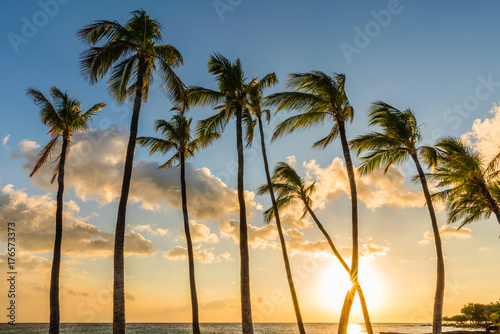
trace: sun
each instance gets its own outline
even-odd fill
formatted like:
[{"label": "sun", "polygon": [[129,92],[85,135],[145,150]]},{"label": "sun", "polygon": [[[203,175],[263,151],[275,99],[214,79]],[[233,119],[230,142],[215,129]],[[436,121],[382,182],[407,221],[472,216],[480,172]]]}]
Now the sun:
[{"label": "sun", "polygon": [[[349,276],[343,267],[339,264],[334,263],[327,266],[324,270],[319,283],[318,298],[324,307],[340,311],[342,307],[344,299],[348,290],[352,287]],[[376,269],[372,266],[365,264],[360,267],[359,281],[364,293],[368,309],[376,307],[382,304],[382,299],[384,295],[382,283]],[[356,297],[351,313],[353,317],[362,316],[362,312],[358,297]]]}]

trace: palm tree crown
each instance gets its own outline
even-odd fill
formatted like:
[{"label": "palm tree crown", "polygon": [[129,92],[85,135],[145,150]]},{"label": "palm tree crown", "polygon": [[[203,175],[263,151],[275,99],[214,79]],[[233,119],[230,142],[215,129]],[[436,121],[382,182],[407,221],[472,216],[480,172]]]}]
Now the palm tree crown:
[{"label": "palm tree crown", "polygon": [[500,214],[498,203],[500,196],[500,190],[496,166],[500,156],[499,154],[486,165],[484,156],[472,148],[464,144],[460,139],[452,137],[446,137],[439,140],[435,143],[437,163],[433,171],[427,174],[430,180],[437,182],[436,186],[449,188],[432,195],[436,198],[446,200],[449,213],[448,222],[453,223],[462,220],[460,227],[475,221],[489,218],[493,212],[500,224]]},{"label": "palm tree crown", "polygon": [[361,165],[359,170],[362,174],[366,174],[380,167],[384,167],[386,173],[391,164],[401,164],[405,162],[411,157],[417,169],[420,181],[431,220],[437,256],[437,275],[433,314],[433,334],[440,334],[442,330],[442,314],[444,299],[445,278],[444,259],[439,229],[425,174],[420,164],[419,157],[432,166],[436,160],[436,152],[434,148],[425,146],[418,146],[421,139],[421,132],[414,113],[409,109],[401,111],[384,102],[379,101],[372,104],[369,113],[369,122],[371,126],[377,125],[381,128],[382,132],[372,132],[366,135],[359,136],[350,142],[351,147],[357,150],[358,155],[366,150],[367,154],[361,158]]},{"label": "palm tree crown", "polygon": [[276,106],[278,111],[285,109],[293,109],[303,113],[291,117],[279,124],[273,136],[273,140],[301,128],[308,128],[322,124],[329,116],[334,120],[330,133],[324,138],[314,143],[313,147],[322,148],[326,147],[339,136],[339,123],[352,122],[354,111],[348,100],[345,90],[345,74],[335,74],[331,77],[320,71],[312,71],[307,73],[296,73],[290,74],[287,83],[287,87],[296,91],[278,93],[268,96],[265,102],[266,106]]},{"label": "palm tree crown", "polygon": [[109,70],[111,75],[108,81],[110,93],[120,102],[124,102],[125,98],[135,92],[139,75],[143,81],[142,90],[142,100],[147,101],[149,88],[153,81],[153,76],[156,72],[169,97],[182,101],[184,85],[172,70],[183,64],[182,56],[176,48],[170,45],[162,45],[162,26],[156,19],[151,19],[144,10],[137,10],[132,12],[132,17],[124,26],[115,21],[99,20],[88,25],[78,31],[78,36],[91,47],[82,54],[80,65],[82,74],[93,84],[102,79]]},{"label": "palm tree crown", "polygon": [[157,120],[155,123],[155,128],[162,136],[162,138],[148,137],[139,137],[137,141],[142,147],[149,147],[149,154],[160,153],[165,154],[170,151],[174,151],[176,153],[158,168],[166,168],[172,166],[176,161],[180,163],[180,154],[183,153],[185,160],[193,156],[200,146],[200,142],[198,139],[192,140],[190,130],[192,119],[187,119],[184,115],[178,114],[172,116],[171,121],[161,120]]},{"label": "palm tree crown", "polygon": [[[38,89],[32,88],[28,88],[26,94],[31,97],[36,105],[40,107],[40,119],[43,124],[50,128],[48,134],[51,134],[51,140],[41,151],[36,164],[30,176],[32,176],[50,159],[56,147],[59,138],[64,137],[68,142],[68,150],[69,150],[72,135],[87,130],[94,114],[105,107],[106,103],[100,103],[96,104],[89,109],[85,111],[81,109],[81,102],[70,97],[67,92],[63,92],[54,86],[50,88],[50,92],[53,102],[46,98]],[[58,162],[62,156],[58,156],[54,166],[56,166],[53,177],[51,181],[53,183],[57,177],[59,166]]]},{"label": "palm tree crown", "polygon": [[358,170],[361,174],[365,175],[383,166],[385,173],[391,165],[404,163],[413,155],[422,157],[426,162],[430,162],[434,160],[434,151],[431,147],[423,146],[418,147],[421,137],[420,127],[418,125],[413,111],[409,109],[401,111],[383,102],[379,101],[372,105],[369,112],[369,126],[379,126],[382,131],[359,136],[350,142],[351,147],[355,149],[358,155],[365,151],[369,151],[365,156],[361,157],[361,164]]}]

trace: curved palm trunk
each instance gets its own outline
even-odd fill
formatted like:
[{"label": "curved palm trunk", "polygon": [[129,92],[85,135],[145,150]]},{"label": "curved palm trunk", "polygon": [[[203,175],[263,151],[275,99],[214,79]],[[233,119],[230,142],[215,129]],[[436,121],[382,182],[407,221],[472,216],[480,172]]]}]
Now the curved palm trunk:
[{"label": "curved palm trunk", "polygon": [[64,182],[64,172],[65,162],[68,145],[68,136],[64,133],[63,138],[62,149],[58,168],[58,186],[57,197],[56,220],[56,226],[54,248],[51,272],[50,293],[50,317],[49,334],[59,334],[60,318],[59,293],[59,283],[61,260],[62,232],[63,234],[63,204]]},{"label": "curved palm trunk", "polygon": [[500,224],[500,210],[497,204],[491,195],[484,182],[482,182],[481,181],[480,186],[490,206],[496,217],[499,224]]},{"label": "curved palm trunk", "polygon": [[114,273],[113,296],[113,334],[122,334],[126,333],[125,313],[124,271],[124,245],[127,202],[129,193],[136,142],[140,111],[142,103],[142,93],[144,78],[145,66],[144,59],[140,57],[137,74],[136,89],[133,107],[133,112],[130,127],[130,132],[126,155],[123,180],[117,218],[114,248]]},{"label": "curved palm trunk", "polygon": [[242,330],[243,334],[253,334],[253,328],[251,308],[250,291],[249,262],[248,237],[247,230],[246,210],[244,195],[244,181],[243,183],[244,169],[243,142],[242,133],[242,108],[240,104],[236,110],[237,149],[238,157],[238,197],[240,213],[240,229],[239,233],[240,239],[240,257],[241,263],[240,272],[241,280],[240,284],[241,296],[242,324]]},{"label": "curved palm trunk", "polygon": [[425,176],[420,164],[416,153],[411,153],[411,156],[415,163],[423,190],[431,220],[435,242],[437,257],[437,279],[433,313],[433,334],[442,334],[442,315],[444,299],[445,278],[444,259],[442,249],[442,245],[440,236],[436,217],[427,183]]},{"label": "curved palm trunk", "polygon": [[[350,276],[351,271],[349,267],[341,255],[338,251],[329,235],[313,211],[304,199],[303,200],[304,204],[307,210],[325,237],[332,250],[332,251]],[[357,291],[359,296],[366,328],[367,334],[373,334],[373,331],[365,298],[361,287],[358,282],[353,283],[353,288]],[[350,289],[348,293],[352,293]]]},{"label": "curved palm trunk", "polygon": [[199,322],[198,309],[198,301],[197,296],[195,279],[194,258],[193,246],[191,238],[189,222],[188,216],[187,201],[187,193],[185,177],[185,156],[183,151],[180,151],[181,184],[182,207],[184,222],[184,227],[187,244],[188,255],[189,269],[189,276],[191,296],[192,312],[192,318],[193,334],[200,334]]},{"label": "curved palm trunk", "polygon": [[294,285],[293,278],[289,261],[286,246],[279,215],[279,211],[276,202],[272,185],[267,158],[264,135],[261,117],[258,117],[259,128],[261,139],[261,146],[267,182],[275,216],[276,223],[280,240],[283,258],[284,260],[286,273],[291,295],[295,313],[300,334],[306,334],[303,323],[299,305]]},{"label": "curved palm trunk", "polygon": [[344,121],[338,121],[339,130],[344,157],[345,159],[351,194],[352,214],[352,237],[353,245],[350,278],[353,283],[353,287],[347,293],[342,309],[338,331],[339,334],[346,334],[349,321],[350,313],[355,294],[355,286],[358,281],[359,246],[358,245],[358,221],[357,198],[357,193],[355,180],[354,169],[350,154],[348,142],[346,136],[345,124]]}]

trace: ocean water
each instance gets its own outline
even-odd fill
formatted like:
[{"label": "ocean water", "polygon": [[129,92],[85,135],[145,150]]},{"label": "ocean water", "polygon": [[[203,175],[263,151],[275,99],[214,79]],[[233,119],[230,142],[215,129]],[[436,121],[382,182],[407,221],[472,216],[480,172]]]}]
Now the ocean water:
[{"label": "ocean water", "polygon": [[[191,325],[187,323],[128,323],[127,328],[127,334],[154,334],[158,333],[179,334],[192,334]],[[108,323],[101,324],[91,323],[63,323],[61,326],[61,333],[68,334],[105,334],[112,333],[112,324]],[[432,332],[432,327],[427,324],[401,324],[380,323],[372,325],[375,333],[386,332],[390,332],[414,334],[423,334]],[[298,333],[297,325],[294,323],[255,323],[254,328],[254,334],[293,334]],[[11,325],[3,323],[0,326],[0,333],[41,334],[46,334],[48,331],[48,324],[30,323]],[[226,334],[241,333],[241,324],[237,323],[204,323],[199,326],[203,334]],[[314,334],[337,333],[337,324],[325,323],[305,323],[305,329],[308,334]],[[348,334],[361,334],[366,333],[364,325],[360,324],[350,324],[348,330]],[[443,332],[448,331],[456,330],[456,327],[443,326]]]}]

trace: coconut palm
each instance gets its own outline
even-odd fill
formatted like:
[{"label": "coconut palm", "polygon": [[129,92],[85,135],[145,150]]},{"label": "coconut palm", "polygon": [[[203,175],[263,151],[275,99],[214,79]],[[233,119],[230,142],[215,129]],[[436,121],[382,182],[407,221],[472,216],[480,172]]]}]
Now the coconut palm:
[{"label": "coconut palm", "polygon": [[[290,165],[284,162],[278,162],[273,172],[271,186],[268,184],[259,187],[258,194],[261,195],[271,191],[269,190],[274,188],[278,196],[276,203],[276,207],[274,206],[264,212],[264,220],[268,223],[277,217],[277,213],[288,206],[294,205],[294,201],[298,200],[302,202],[304,206],[302,218],[309,214],[326,239],[333,253],[346,271],[349,276],[351,274],[351,270],[337,249],[327,231],[317,217],[312,209],[313,203],[311,196],[315,190],[315,182],[307,186],[304,181]],[[363,291],[359,283],[355,282],[353,285],[359,295],[363,313],[366,319],[368,319],[367,326],[367,333],[373,333],[372,327],[369,321],[369,315]]]},{"label": "coconut palm", "polygon": [[357,150],[357,154],[368,151],[366,155],[361,158],[361,165],[358,172],[365,175],[383,166],[385,173],[391,165],[404,163],[411,158],[415,164],[423,191],[430,216],[434,237],[437,256],[437,279],[433,315],[433,334],[442,333],[442,315],[445,281],[444,263],[441,240],[436,217],[426,177],[420,163],[420,159],[428,163],[435,161],[435,152],[432,147],[418,146],[421,139],[420,129],[413,112],[409,109],[401,111],[379,100],[370,107],[369,116],[369,126],[380,126],[382,131],[359,136],[350,142],[352,148]]},{"label": "coconut palm", "polygon": [[[289,261],[279,213],[272,185],[271,177],[268,164],[262,118],[264,116],[269,124],[271,112],[267,109],[262,110],[263,90],[268,87],[277,83],[277,78],[275,73],[270,73],[260,80],[256,79],[252,80],[248,87],[248,105],[246,110],[249,114],[245,116],[246,124],[246,131],[247,147],[252,144],[255,126],[257,122],[258,124],[261,141],[261,148],[268,187],[273,209],[276,213],[274,217],[276,222],[278,232],[284,261],[287,278],[290,290],[295,313],[300,334],[305,334],[305,332],[297,296],[296,293]],[[252,114],[256,118],[252,119]]]},{"label": "coconut palm", "polygon": [[78,36],[91,47],[81,54],[80,66],[82,74],[93,84],[102,79],[108,72],[112,72],[108,82],[109,91],[119,103],[123,103],[127,97],[133,98],[133,106],[129,139],[127,147],[123,180],[116,224],[114,252],[113,323],[113,334],[124,333],[126,329],[125,320],[124,263],[124,246],[126,211],[130,185],[140,112],[142,103],[147,101],[149,89],[153,81],[153,75],[156,73],[169,97],[179,101],[183,100],[184,85],[172,70],[182,64],[182,57],[176,48],[170,45],[162,45],[162,27],[158,21],[150,18],[144,10],[132,11],[132,18],[123,25],[115,21],[109,21],[103,20],[95,21],[78,31]]},{"label": "coconut palm", "polygon": [[[266,106],[276,106],[278,111],[285,109],[297,110],[299,114],[292,116],[279,124],[276,129],[272,139],[274,140],[282,136],[293,132],[299,129],[305,129],[323,124],[329,118],[333,123],[329,134],[324,138],[314,143],[313,147],[324,149],[340,136],[350,187],[352,210],[352,236],[353,244],[352,248],[351,279],[354,287],[348,291],[343,307],[339,323],[339,333],[346,334],[351,309],[355,294],[358,277],[359,249],[358,242],[358,220],[357,197],[355,175],[346,134],[346,122],[353,122],[354,110],[350,104],[345,91],[345,74],[336,74],[329,76],[320,71],[311,71],[307,73],[291,73],[287,82],[287,87],[295,91],[272,94],[266,100]],[[366,328],[371,327],[369,320],[365,318]]]},{"label": "coconut palm", "polygon": [[38,90],[34,88],[28,88],[26,93],[40,109],[40,118],[43,124],[50,128],[49,132],[51,139],[47,145],[39,152],[38,159],[30,176],[31,177],[46,163],[50,160],[56,148],[58,142],[62,139],[62,147],[59,156],[55,159],[54,164],[55,168],[51,183],[57,178],[58,182],[56,216],[56,226],[50,285],[50,318],[49,333],[59,333],[60,318],[59,295],[59,281],[61,261],[61,252],[63,225],[63,204],[65,161],[70,149],[72,135],[87,130],[92,117],[95,113],[107,105],[103,103],[96,104],[85,112],[81,108],[81,102],[70,97],[67,92],[63,92],[54,86],[50,88],[50,95],[53,101],[52,102],[47,98]]},{"label": "coconut palm", "polygon": [[449,188],[433,195],[434,197],[446,200],[449,213],[448,222],[453,223],[462,220],[460,227],[477,220],[488,219],[493,213],[500,224],[500,210],[498,204],[500,192],[496,167],[500,155],[495,156],[487,165],[484,157],[477,151],[463,143],[460,139],[452,137],[444,137],[435,143],[437,163],[432,172],[427,174],[430,180],[437,181],[437,186]]},{"label": "coconut palm", "polygon": [[241,280],[240,284],[241,294],[242,328],[244,334],[253,333],[253,326],[251,309],[250,292],[249,259],[246,209],[244,195],[244,177],[243,132],[243,125],[244,109],[247,104],[247,89],[248,85],[239,58],[233,63],[220,54],[216,53],[208,58],[208,71],[215,76],[218,84],[218,91],[195,86],[189,88],[189,105],[194,106],[205,107],[210,106],[215,108],[219,113],[199,122],[197,130],[199,138],[203,138],[212,133],[221,133],[232,117],[236,116],[236,139],[238,159],[238,194],[240,221],[239,225],[240,253],[240,270]]},{"label": "coconut palm", "polygon": [[[181,194],[185,234],[187,245],[189,269],[189,277],[191,294],[193,334],[200,334],[198,310],[198,303],[195,280],[194,257],[193,244],[192,244],[189,221],[187,202],[187,192],[185,170],[185,162],[189,157],[193,156],[200,147],[200,141],[197,139],[192,140],[190,130],[192,119],[187,119],[183,114],[185,109],[173,108],[181,111],[174,115],[169,122],[162,120],[156,120],[155,125],[156,132],[161,132],[162,138],[148,137],[139,137],[136,142],[144,147],[148,147],[150,155],[157,152],[165,154],[171,151],[176,153],[161,166],[160,165],[159,169],[171,167],[178,160],[180,168]],[[216,134],[210,138],[214,139],[219,136]],[[209,143],[202,143],[206,145]]]}]

